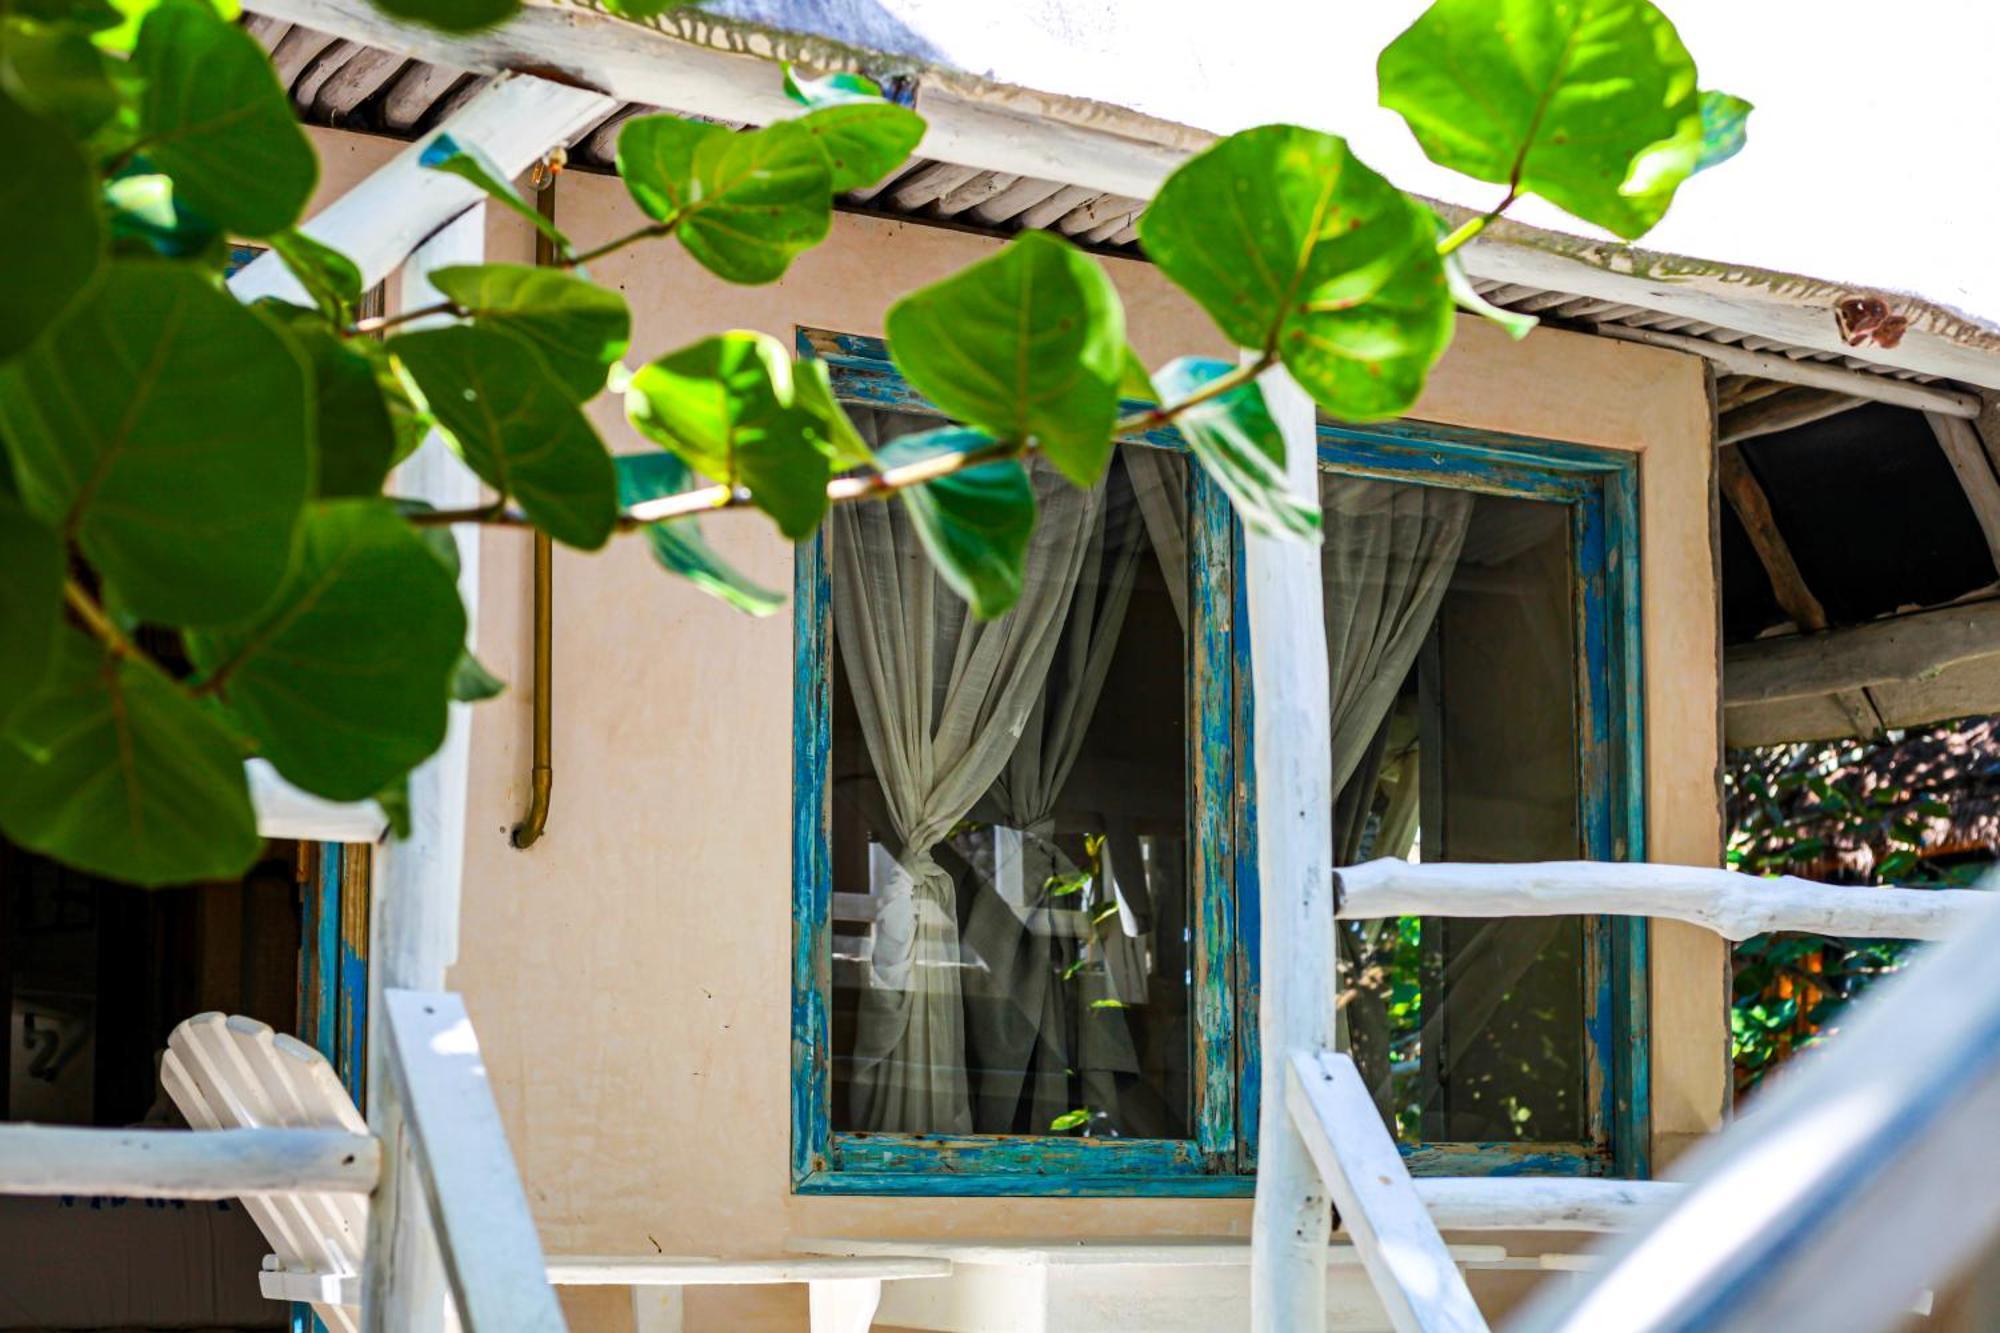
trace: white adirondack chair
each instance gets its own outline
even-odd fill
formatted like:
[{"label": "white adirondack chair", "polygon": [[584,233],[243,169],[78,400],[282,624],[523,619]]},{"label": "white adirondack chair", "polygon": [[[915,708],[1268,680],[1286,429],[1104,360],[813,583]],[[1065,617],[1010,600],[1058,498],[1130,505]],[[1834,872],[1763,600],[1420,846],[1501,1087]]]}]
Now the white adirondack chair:
[{"label": "white adirondack chair", "polygon": [[[196,1130],[277,1128],[339,1130],[365,1136],[368,1125],[324,1056],[304,1043],[248,1017],[203,1013],[181,1023],[172,1033],[160,1073],[164,1087]],[[871,1323],[884,1281],[947,1278],[952,1264],[938,1258],[861,1256],[735,1260],[657,1256],[559,1256],[547,1260],[548,1279],[560,1285],[614,1285],[632,1288],[635,1325],[643,1333],[678,1333],[681,1322],[680,1289],[686,1286],[800,1283],[808,1286],[815,1333],[863,1333]],[[358,1333],[362,1264],[368,1225],[368,1199],[356,1193],[287,1192],[246,1195],[241,1201],[274,1250],[259,1277],[262,1294],[274,1300],[308,1302],[333,1333]]]},{"label": "white adirondack chair", "polygon": [[[194,1129],[245,1128],[319,1128],[367,1134],[367,1124],[326,1059],[313,1048],[254,1019],[211,1012],[185,1020],[172,1033],[160,1073],[164,1087]],[[264,1295],[276,1300],[307,1300],[332,1333],[358,1333],[358,1294],[367,1221],[367,1200],[353,1194],[287,1193],[243,1197],[245,1208],[274,1250],[259,1278]]]}]

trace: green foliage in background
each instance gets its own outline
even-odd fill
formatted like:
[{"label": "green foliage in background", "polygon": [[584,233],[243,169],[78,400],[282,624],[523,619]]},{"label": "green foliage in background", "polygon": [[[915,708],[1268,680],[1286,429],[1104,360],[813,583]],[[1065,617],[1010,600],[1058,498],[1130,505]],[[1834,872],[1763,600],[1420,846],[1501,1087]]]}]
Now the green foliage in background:
[{"label": "green foliage in background", "polygon": [[[1987,867],[1983,861],[1955,862],[1925,857],[1926,824],[1953,817],[1952,788],[1937,774],[1938,790],[1926,791],[1882,780],[1880,770],[1893,767],[1897,748],[1919,733],[1896,733],[1878,740],[1785,745],[1731,753],[1724,779],[1729,831],[1726,859],[1730,868],[1759,875],[1793,874],[1816,879],[1913,888],[1969,888]],[[1918,946],[1914,941],[1845,939],[1805,934],[1765,934],[1738,943],[1733,954],[1732,1053],[1738,1095],[1749,1092],[1784,1059],[1825,1039],[1837,1030],[1842,1014],[1874,981],[1896,972]],[[1949,734],[1955,724],[1943,724],[1934,731]]]},{"label": "green foliage in background", "polygon": [[[482,523],[534,528],[580,551],[639,534],[664,570],[750,614],[770,614],[782,599],[726,565],[696,524],[720,510],[758,509],[791,541],[811,537],[833,503],[898,503],[944,579],[982,618],[1004,615],[1019,597],[1035,518],[1033,455],[1079,488],[1099,484],[1120,436],[1175,427],[1254,528],[1317,541],[1319,513],[1285,487],[1284,448],[1258,379],[1282,365],[1328,416],[1354,421],[1408,410],[1452,334],[1455,304],[1527,329],[1474,298],[1453,254],[1520,192],[1535,192],[1625,236],[1645,231],[1686,176],[1740,147],[1746,103],[1699,92],[1693,64],[1662,14],[1644,0],[1440,0],[1383,54],[1380,90],[1435,160],[1507,187],[1497,207],[1453,233],[1325,132],[1271,125],[1224,138],[1166,179],[1140,225],[1147,252],[1243,352],[1239,362],[1180,358],[1150,376],[1129,350],[1120,296],[1097,259],[1040,230],[894,303],[886,320],[891,356],[953,424],[873,452],[835,400],[824,368],[763,331],[729,331],[627,366],[632,324],[622,296],[588,277],[587,264],[631,245],[670,239],[719,280],[772,283],[829,233],[836,196],[894,172],[922,140],[924,121],[858,75],[773,73],[796,113],[747,132],[662,114],[625,122],[616,159],[640,223],[629,233],[581,248],[469,145],[440,132],[424,143],[422,165],[461,178],[541,231],[554,258],[539,268],[489,263],[439,271],[437,306],[362,318],[363,287],[380,279],[297,229],[319,169],[266,57],[228,10],[195,0],[43,0],[0,10],[0,131],[14,152],[0,205],[0,830],[15,841],[104,876],[152,886],[240,872],[258,849],[242,761],[257,754],[309,793],[398,805],[408,771],[439,744],[451,700],[491,697],[501,686],[467,654],[451,526]],[[395,468],[432,432],[490,488],[487,503],[451,514],[385,492]],[[262,244],[297,278],[296,301],[237,302],[223,281],[233,240]],[[518,0],[376,0],[386,12],[456,33],[505,21]],[[609,391],[651,451],[614,459],[587,409]],[[641,22],[671,7],[664,0],[613,0],[612,12]]]}]

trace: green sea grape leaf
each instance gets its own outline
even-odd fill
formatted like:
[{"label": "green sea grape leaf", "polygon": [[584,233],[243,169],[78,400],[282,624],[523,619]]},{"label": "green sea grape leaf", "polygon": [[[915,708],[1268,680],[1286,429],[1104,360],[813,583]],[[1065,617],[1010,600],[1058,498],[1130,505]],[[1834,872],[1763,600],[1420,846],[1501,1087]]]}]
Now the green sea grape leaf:
[{"label": "green sea grape leaf", "polygon": [[402,335],[389,341],[389,350],[416,382],[439,425],[449,433],[470,469],[504,496],[518,500],[530,520],[556,540],[580,549],[595,550],[608,540],[616,519],[616,478],[609,454],[568,391],[528,343],[494,330],[463,325]]},{"label": "green sea grape leaf", "polygon": [[7,646],[0,653],[0,733],[4,733],[12,716],[48,675],[62,618],[63,590],[68,564],[61,544],[54,531],[31,515],[12,498],[0,494],[0,643]]},{"label": "green sea grape leaf", "polygon": [[[941,578],[984,620],[1002,615],[1017,603],[1022,592],[1029,541],[1033,533],[1037,509],[1034,487],[1025,467],[1015,459],[1000,459],[900,490],[895,494]],[[885,471],[944,453],[963,453],[993,445],[993,438],[963,427],[947,427],[897,438],[877,451],[877,467]]]},{"label": "green sea grape leaf", "polygon": [[489,264],[441,268],[430,275],[431,284],[465,311],[477,326],[507,332],[527,342],[578,402],[588,401],[604,388],[608,367],[623,355],[629,344],[631,318],[620,293],[560,270],[515,264]]},{"label": "green sea grape leaf", "polygon": [[62,629],[52,670],[41,690],[25,702],[0,745],[0,829],[14,842],[88,872],[147,887],[239,877],[262,849],[238,741],[217,718],[151,665],[134,657],[112,655],[99,643],[73,627]]},{"label": "green sea grape leaf", "polygon": [[268,298],[256,302],[253,308],[280,323],[309,364],[313,386],[316,469],[312,495],[323,498],[377,495],[395,461],[398,444],[394,423],[374,364],[361,349],[361,340],[344,340],[333,333],[318,313]]},{"label": "green sea grape leaf", "polygon": [[[666,570],[690,581],[699,589],[750,615],[766,617],[785,605],[784,595],[756,584],[724,561],[706,541],[695,518],[650,524],[643,530],[655,560]],[[669,452],[619,456],[616,460],[621,508],[686,491],[692,475],[684,461]]]},{"label": "green sea grape leaf", "polygon": [[1184,163],[1166,182],[1139,222],[1142,245],[1160,270],[1191,295],[1239,347],[1273,352],[1314,400],[1336,417],[1355,422],[1393,417],[1410,408],[1452,333],[1452,304],[1435,247],[1435,216],[1352,156],[1343,139],[1294,126],[1270,125],[1232,135]]},{"label": "green sea grape leaf", "polygon": [[0,369],[0,434],[7,442],[24,505],[76,544],[131,611],[145,620],[173,626],[203,626],[241,619],[268,601],[285,575],[298,518],[313,475],[313,402],[307,368],[288,338],[189,266],[137,260],[110,264],[90,295],[27,353]]},{"label": "green sea grape leaf", "polygon": [[877,182],[906,161],[922,139],[927,125],[917,113],[882,97],[877,84],[861,75],[840,72],[817,78],[802,78],[788,65],[785,77],[786,94],[809,110],[795,121],[805,128],[819,146],[829,169],[831,191],[839,195]]},{"label": "green sea grape leaf", "polygon": [[336,800],[365,800],[426,758],[443,741],[450,685],[464,649],[467,622],[454,579],[389,502],[377,498],[317,502],[307,510],[290,576],[271,603],[251,622],[187,635],[188,653],[203,677],[279,772],[302,789]]},{"label": "green sea grape leaf", "polygon": [[267,55],[255,38],[195,0],[165,0],[145,18],[131,62],[144,82],[137,119],[141,146],[150,163],[173,178],[177,195],[196,211],[239,235],[261,237],[286,229],[298,219],[318,179],[318,162]]},{"label": "green sea grape leaf", "polygon": [[1669,19],[1648,0],[1437,0],[1378,57],[1380,104],[1403,115],[1425,153],[1435,162],[1479,179],[1539,195],[1576,216],[1629,240],[1643,234],[1662,217],[1677,186],[1696,167],[1703,135],[1695,66]]},{"label": "green sea grape leaf", "polygon": [[505,691],[506,683],[495,675],[468,649],[461,653],[452,673],[449,692],[452,700],[460,702],[480,702],[497,697]]},{"label": "green sea grape leaf", "polygon": [[673,451],[696,470],[715,481],[748,489],[754,504],[772,517],[786,537],[796,541],[813,532],[827,509],[826,486],[832,475],[836,433],[822,416],[825,404],[797,395],[792,362],[782,344],[766,334],[738,331],[704,339],[653,361],[632,374],[626,390],[627,417],[636,430]]},{"label": "green sea grape leaf", "polygon": [[20,353],[70,306],[98,272],[106,246],[106,235],[97,200],[97,183],[91,165],[59,126],[34,113],[0,89],[0,141],[8,145],[9,169],[0,176],[0,362]]},{"label": "green sea grape leaf", "polygon": [[1523,338],[1539,324],[1537,316],[1510,310],[1487,301],[1478,291],[1464,268],[1461,255],[1455,252],[1444,257],[1443,262],[1449,293],[1457,306],[1499,325],[1514,341]]},{"label": "green sea grape leaf", "polygon": [[314,304],[330,322],[343,327],[352,321],[363,294],[362,276],[357,266],[344,254],[295,229],[288,229],[271,235],[270,243],[286,267],[299,281]]},{"label": "green sea grape leaf", "polygon": [[630,119],[619,131],[617,167],[636,203],[659,223],[670,223],[689,254],[718,277],[739,284],[762,284],[781,277],[797,254],[823,240],[831,225],[831,176],[819,142],[795,119],[745,133],[663,114]]},{"label": "green sea grape leaf", "polygon": [[433,27],[449,33],[468,33],[498,25],[513,17],[520,9],[520,0],[374,0],[376,6],[386,13]]},{"label": "green sea grape leaf", "polygon": [[[1286,479],[1286,444],[1256,383],[1248,382],[1182,410],[1175,422],[1198,461],[1230,499],[1242,521],[1250,528],[1271,535],[1316,542],[1322,525],[1319,508],[1294,494]],[[1185,398],[1236,369],[1230,362],[1183,356],[1159,370],[1155,381],[1170,402]]]},{"label": "green sea grape leaf", "polygon": [[1095,485],[1108,465],[1126,360],[1123,307],[1108,277],[1094,259],[1046,232],[1029,231],[997,253],[900,299],[890,310],[885,323],[892,358],[912,385],[944,412],[1003,441],[1035,443],[1063,475],[1079,486]]}]

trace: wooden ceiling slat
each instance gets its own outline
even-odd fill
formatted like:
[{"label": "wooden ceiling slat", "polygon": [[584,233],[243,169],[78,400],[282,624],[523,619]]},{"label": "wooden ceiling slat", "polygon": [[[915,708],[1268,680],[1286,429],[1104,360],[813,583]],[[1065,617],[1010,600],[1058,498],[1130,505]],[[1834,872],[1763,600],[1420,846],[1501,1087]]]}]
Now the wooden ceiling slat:
[{"label": "wooden ceiling slat", "polygon": [[310,110],[320,91],[336,73],[361,54],[364,48],[343,39],[330,46],[315,59],[291,86],[293,103],[302,110]]},{"label": "wooden ceiling slat", "polygon": [[413,64],[394,80],[382,104],[381,111],[383,123],[388,129],[407,133],[423,122],[435,104],[449,93],[455,85],[468,76],[466,71],[447,66],[419,62]]},{"label": "wooden ceiling slat", "polygon": [[999,225],[1010,221],[1030,206],[1046,200],[1063,188],[1060,182],[1024,176],[1014,184],[988,200],[965,211],[967,216],[974,221],[987,225]]},{"label": "wooden ceiling slat", "polygon": [[294,25],[279,41],[271,56],[280,84],[289,89],[310,64],[337,40],[333,35]]},{"label": "wooden ceiling slat", "polygon": [[935,200],[935,212],[942,217],[952,217],[992,198],[1013,185],[1021,179],[1017,174],[986,172],[976,176]]},{"label": "wooden ceiling slat", "polygon": [[373,48],[363,48],[326,82],[311,102],[312,114],[336,124],[353,114],[360,105],[381,90],[401,69],[405,62],[403,56]]}]

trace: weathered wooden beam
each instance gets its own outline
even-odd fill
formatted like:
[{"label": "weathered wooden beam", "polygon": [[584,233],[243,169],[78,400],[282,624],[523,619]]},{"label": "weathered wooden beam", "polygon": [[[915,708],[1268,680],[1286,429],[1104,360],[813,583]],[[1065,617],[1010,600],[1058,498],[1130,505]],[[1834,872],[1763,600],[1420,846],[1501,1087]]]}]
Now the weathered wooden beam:
[{"label": "weathered wooden beam", "polygon": [[[1259,1161],[1252,1226],[1251,1327],[1254,1333],[1284,1333],[1324,1325],[1326,1256],[1330,1222],[1327,1187],[1285,1102],[1291,1055],[1333,1048],[1337,959],[1333,920],[1332,735],[1323,583],[1318,547],[1253,532],[1246,537],[1245,556],[1252,676],[1256,699],[1254,758],[1257,791],[1273,794],[1260,805],[1258,849],[1262,967],[1258,1020],[1262,1051]],[[1298,385],[1278,369],[1264,375],[1260,384],[1286,444],[1288,486],[1308,504],[1319,505],[1315,407]]]},{"label": "weathered wooden beam", "polygon": [[1921,680],[1961,662],[2000,653],[2000,600],[1933,609],[1818,634],[1761,639],[1729,647],[1724,660],[1724,703],[1738,705],[1859,690],[1873,685]]},{"label": "weathered wooden beam", "polygon": [[[418,160],[437,135],[429,134],[412,144],[301,226],[304,233],[346,254],[361,270],[364,289],[385,280],[425,239],[485,199],[478,187],[456,176],[423,168]],[[481,149],[507,179],[519,175],[553,148],[561,146],[616,105],[603,95],[525,75],[507,75],[494,81],[439,127],[461,142]],[[246,302],[266,295],[311,304],[276,252],[266,252],[230,278],[230,291]]]},{"label": "weathered wooden beam", "polygon": [[1746,440],[1808,424],[1862,405],[1867,399],[1831,390],[1793,386],[1773,395],[1764,396],[1722,413],[1719,423],[1718,446],[1731,446]]},{"label": "weathered wooden beam", "polygon": [[1837,1328],[1849,1333],[1905,1328],[1912,1298],[1942,1286],[2000,1232],[2000,1154],[1992,1150],[1993,1127],[2000,1117],[2000,977],[2000,900],[1987,893],[1981,913],[1956,937],[1868,994],[1844,1019],[1839,1037],[1809,1059],[1783,1068],[1732,1127],[1696,1146],[1676,1167],[1690,1187],[1659,1221],[1614,1249],[1606,1266],[1576,1286],[1544,1287],[1510,1327],[1533,1333],[1613,1333],[1697,1329],[1718,1333],[1759,1333],[1771,1329]]},{"label": "weathered wooden beam", "polygon": [[1717,482],[1719,489],[1738,516],[1769,579],[1772,591],[1781,609],[1802,630],[1811,632],[1825,629],[1828,623],[1823,607],[1809,589],[1779,529],[1769,503],[1768,497],[1738,450],[1724,449],[1717,455]]},{"label": "weathered wooden beam", "polygon": [[[1285,1104],[1337,1206],[1343,1226],[1359,1254],[1396,1333],[1485,1333],[1488,1327],[1421,1198],[1369,1092],[1351,1058],[1343,1052],[1299,1053],[1286,1062]],[[1310,1324],[1294,1327],[1324,1327],[1324,1312]]]},{"label": "weathered wooden beam", "polygon": [[1979,428],[1970,420],[1927,411],[1926,417],[1979,523],[1996,569],[2000,569],[2000,484],[1981,438]]},{"label": "weathered wooden beam", "polygon": [[1813,362],[1793,359],[1780,354],[1749,351],[1742,348],[1674,333],[1612,325],[1599,325],[1596,331],[1606,336],[1677,350],[1704,357],[1726,371],[1843,393],[1897,406],[1967,418],[1978,417],[1981,407],[1978,396]]},{"label": "weathered wooden beam", "polygon": [[1414,863],[1386,858],[1339,870],[1339,920],[1372,920],[1403,916],[1496,917],[1618,915],[1666,918],[1701,926],[1734,941],[1773,931],[1806,932],[1848,938],[1937,940],[1960,934],[1994,897],[1987,892],[1828,885],[1789,876],[1765,878],[1722,869],[1659,864],[1574,861],[1508,864]]},{"label": "weathered wooden beam", "polygon": [[547,1268],[523,1186],[516,1171],[479,1045],[460,997],[452,993],[390,989],[383,992],[392,1071],[400,1096],[405,1131],[414,1148],[437,1241],[465,1333],[562,1333],[566,1327],[548,1279]]},{"label": "weathered wooden beam", "polygon": [[372,1137],[336,1130],[299,1129],[143,1130],[0,1124],[0,1194],[102,1196],[201,1200],[296,1192],[366,1195],[374,1189],[380,1168],[379,1146]]}]

